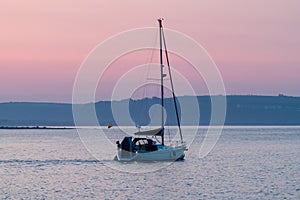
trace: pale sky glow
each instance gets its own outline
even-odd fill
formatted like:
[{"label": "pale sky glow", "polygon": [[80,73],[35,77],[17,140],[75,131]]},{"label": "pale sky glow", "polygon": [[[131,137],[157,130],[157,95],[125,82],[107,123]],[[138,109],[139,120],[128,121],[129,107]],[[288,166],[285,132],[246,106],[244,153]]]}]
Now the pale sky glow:
[{"label": "pale sky glow", "polygon": [[81,62],[96,45],[113,35],[128,29],[157,26],[156,19],[160,17],[166,18],[163,26],[185,33],[204,46],[218,66],[223,77],[227,94],[238,94],[277,95],[281,93],[294,96],[300,96],[300,0],[243,0],[226,0],[222,1],[212,0],[203,0],[181,1],[168,0],[162,1],[155,0],[89,1],[67,1],[9,0],[0,2],[0,93],[0,102],[15,101],[71,102],[73,83]]}]

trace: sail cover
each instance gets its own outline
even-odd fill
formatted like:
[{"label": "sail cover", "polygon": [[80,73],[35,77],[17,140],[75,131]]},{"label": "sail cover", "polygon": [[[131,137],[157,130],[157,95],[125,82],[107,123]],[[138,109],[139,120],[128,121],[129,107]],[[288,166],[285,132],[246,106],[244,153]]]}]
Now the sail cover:
[{"label": "sail cover", "polygon": [[146,136],[154,136],[154,135],[158,136],[162,136],[163,134],[163,128],[157,128],[159,129],[155,129],[146,131],[141,131],[134,133],[135,135]]}]

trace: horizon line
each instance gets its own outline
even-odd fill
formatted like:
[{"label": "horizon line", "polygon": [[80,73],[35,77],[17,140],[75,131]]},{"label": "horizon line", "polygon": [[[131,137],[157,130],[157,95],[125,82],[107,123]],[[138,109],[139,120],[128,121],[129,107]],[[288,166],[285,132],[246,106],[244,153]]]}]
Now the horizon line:
[{"label": "horizon line", "polygon": [[[175,98],[186,97],[206,97],[211,96],[209,97],[218,96],[224,96],[228,97],[233,96],[243,96],[262,97],[277,97],[296,98],[300,98],[300,94],[299,96],[283,95],[285,94],[272,95],[254,94],[230,94],[226,95],[218,94],[220,95],[215,94],[217,95],[195,95],[197,96],[190,95],[186,95],[178,96]],[[52,101],[54,102],[48,101],[2,101],[4,102],[0,102],[0,104],[11,103],[35,103],[54,104],[68,104],[72,105],[73,104],[72,100],[71,102],[58,102]],[[160,97],[153,96],[151,97],[147,97],[134,99],[132,98],[127,98],[115,100],[108,100],[110,99],[104,100],[98,100],[94,102],[79,103],[82,104],[88,104],[102,102],[114,101],[116,102],[128,100],[134,100],[151,99],[155,98],[160,99]],[[164,99],[173,98],[171,97],[167,97]]]}]

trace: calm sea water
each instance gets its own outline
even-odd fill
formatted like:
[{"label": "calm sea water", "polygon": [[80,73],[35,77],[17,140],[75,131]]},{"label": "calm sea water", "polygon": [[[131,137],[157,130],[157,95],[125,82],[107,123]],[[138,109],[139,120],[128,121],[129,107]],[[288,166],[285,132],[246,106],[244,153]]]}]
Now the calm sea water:
[{"label": "calm sea water", "polygon": [[[211,152],[204,158],[199,158],[199,150],[203,140],[206,128],[200,128],[192,144],[186,154],[186,160],[173,163],[162,162],[144,163],[121,163],[112,160],[115,153],[102,141],[101,146],[101,156],[94,157],[84,146],[75,130],[0,130],[0,199],[135,199],[139,198],[148,199],[293,199],[300,199],[300,127],[227,127],[223,131],[219,140]],[[122,171],[122,169],[147,169],[150,167],[157,170],[146,172],[135,173]],[[123,137],[116,130],[107,134],[112,142]],[[95,129],[86,129],[87,134],[96,135],[100,131]],[[184,132],[188,132],[189,128],[184,128]],[[103,139],[111,146],[109,140]]]}]

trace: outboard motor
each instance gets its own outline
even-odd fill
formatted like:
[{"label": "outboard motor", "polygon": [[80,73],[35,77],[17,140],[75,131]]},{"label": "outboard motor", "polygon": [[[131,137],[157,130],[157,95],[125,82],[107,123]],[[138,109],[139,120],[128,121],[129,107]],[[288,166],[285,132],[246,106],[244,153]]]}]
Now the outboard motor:
[{"label": "outboard motor", "polygon": [[121,143],[120,147],[122,150],[122,157],[131,157],[132,153],[134,148],[133,149],[134,143],[133,145],[132,137],[125,137]]},{"label": "outboard motor", "polygon": [[118,150],[120,147],[120,142],[118,141],[116,141],[117,146]]}]

